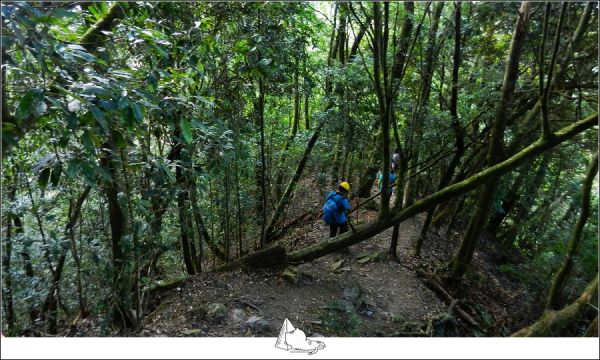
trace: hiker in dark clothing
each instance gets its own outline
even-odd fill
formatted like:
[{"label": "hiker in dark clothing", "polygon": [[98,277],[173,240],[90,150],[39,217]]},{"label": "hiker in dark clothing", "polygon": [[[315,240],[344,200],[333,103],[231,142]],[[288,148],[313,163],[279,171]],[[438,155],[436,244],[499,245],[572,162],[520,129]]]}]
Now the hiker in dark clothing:
[{"label": "hiker in dark clothing", "polygon": [[400,152],[399,148],[396,148],[392,156],[392,162],[391,167],[394,171],[398,171],[400,164],[401,157],[400,156]]},{"label": "hiker in dark clothing", "polygon": [[325,203],[323,207],[323,219],[330,228],[330,238],[336,237],[337,233],[342,234],[348,231],[348,222],[347,213],[351,208],[351,207],[348,197],[347,198],[351,186],[346,182],[341,182],[337,191],[332,191],[326,196]]}]

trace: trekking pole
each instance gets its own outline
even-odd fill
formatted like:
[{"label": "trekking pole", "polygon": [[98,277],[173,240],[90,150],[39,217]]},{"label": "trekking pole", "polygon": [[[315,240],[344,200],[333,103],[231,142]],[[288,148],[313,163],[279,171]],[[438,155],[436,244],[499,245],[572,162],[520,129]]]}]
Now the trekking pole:
[{"label": "trekking pole", "polygon": [[350,227],[352,231],[352,232],[356,232],[356,229],[355,228],[350,221],[350,218],[348,218],[347,222]]}]

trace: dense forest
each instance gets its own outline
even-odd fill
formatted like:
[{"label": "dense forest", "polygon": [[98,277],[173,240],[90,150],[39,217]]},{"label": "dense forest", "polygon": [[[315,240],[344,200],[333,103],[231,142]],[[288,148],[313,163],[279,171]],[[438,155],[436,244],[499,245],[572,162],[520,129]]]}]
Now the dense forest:
[{"label": "dense forest", "polygon": [[[2,2],[2,334],[9,336],[276,336],[285,316],[315,336],[598,336],[598,2],[61,2]],[[347,231],[331,238],[323,206],[331,189],[349,203]]]}]

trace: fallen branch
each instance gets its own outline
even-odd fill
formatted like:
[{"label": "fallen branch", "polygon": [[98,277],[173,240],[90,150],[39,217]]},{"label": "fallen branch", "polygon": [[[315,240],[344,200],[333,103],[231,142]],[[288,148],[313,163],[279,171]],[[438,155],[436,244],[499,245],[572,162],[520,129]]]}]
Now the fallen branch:
[{"label": "fallen branch", "polygon": [[315,219],[319,216],[319,213],[313,212],[306,212],[290,222],[286,225],[281,228],[273,235],[272,234],[272,239],[275,240],[279,239],[285,235],[289,229],[299,224],[299,223]]},{"label": "fallen branch", "polygon": [[458,303],[458,300],[453,298],[444,288],[441,284],[440,280],[433,274],[419,270],[417,272],[420,276],[424,278],[426,285],[437,294],[441,297],[444,302],[449,308],[448,313],[451,313],[452,311],[457,314],[459,318],[477,329],[481,330],[479,323],[470,315],[462,309]]}]

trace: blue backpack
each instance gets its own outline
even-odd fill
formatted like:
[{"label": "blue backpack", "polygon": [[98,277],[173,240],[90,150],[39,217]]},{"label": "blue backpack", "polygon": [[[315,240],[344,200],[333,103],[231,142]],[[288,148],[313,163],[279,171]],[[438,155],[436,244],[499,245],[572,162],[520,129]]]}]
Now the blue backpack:
[{"label": "blue backpack", "polygon": [[323,206],[323,219],[326,224],[331,224],[336,222],[336,213],[339,213],[337,200],[335,199],[336,195],[339,195],[337,199],[340,199],[341,195],[333,192],[326,196],[325,202]]}]

